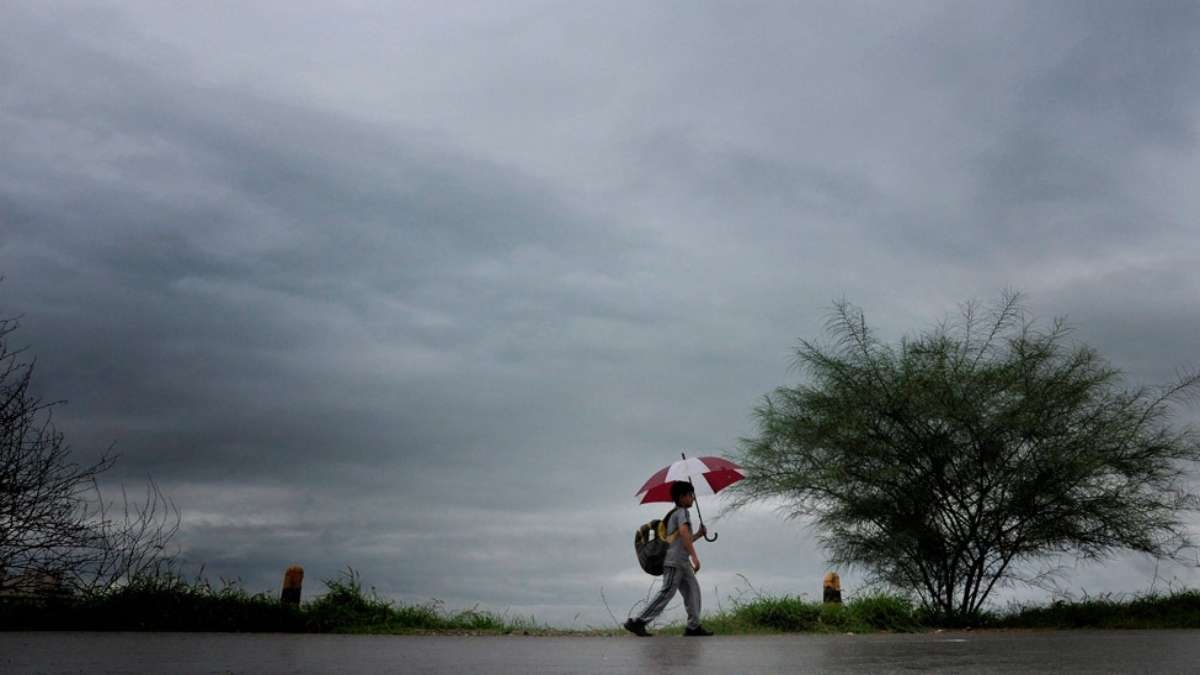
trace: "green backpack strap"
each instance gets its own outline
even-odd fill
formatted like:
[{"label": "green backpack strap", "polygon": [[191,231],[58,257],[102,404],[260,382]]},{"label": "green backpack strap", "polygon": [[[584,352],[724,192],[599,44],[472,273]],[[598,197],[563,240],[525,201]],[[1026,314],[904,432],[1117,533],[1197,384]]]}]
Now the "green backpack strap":
[{"label": "green backpack strap", "polygon": [[668,535],[667,530],[670,518],[679,507],[677,506],[668,511],[668,512],[659,523],[657,530],[657,537],[670,545],[678,536],[678,529],[673,533]]}]

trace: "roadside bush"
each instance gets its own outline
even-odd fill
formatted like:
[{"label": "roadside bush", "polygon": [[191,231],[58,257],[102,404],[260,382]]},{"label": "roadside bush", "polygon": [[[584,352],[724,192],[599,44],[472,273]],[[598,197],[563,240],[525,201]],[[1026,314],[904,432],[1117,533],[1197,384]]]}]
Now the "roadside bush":
[{"label": "roadside bush", "polygon": [[750,600],[736,599],[732,610],[718,612],[704,617],[704,625],[718,633],[727,634],[766,632],[848,632],[861,633],[879,631],[909,632],[921,629],[912,601],[904,597],[884,594],[854,598],[846,604],[824,603],[808,601],[801,596],[772,596],[757,594]]},{"label": "roadside bush", "polygon": [[1099,628],[1122,629],[1167,628],[1200,628],[1200,590],[1184,590],[1165,594],[1149,594],[1135,597],[1131,600],[1120,600],[1111,595],[1086,598],[1080,601],[1056,601],[1047,606],[1030,606],[1020,607],[996,618],[993,623],[996,627],[1018,628]]},{"label": "roadside bush", "polygon": [[734,613],[741,621],[752,626],[790,632],[812,630],[821,616],[821,606],[806,602],[798,597],[791,596],[769,597],[763,596],[745,604],[741,604],[735,608]]},{"label": "roadside bush", "polygon": [[0,627],[12,630],[121,630],[259,632],[287,632],[304,630],[302,611],[281,604],[266,594],[249,594],[235,582],[224,582],[216,588],[203,579],[190,582],[175,575],[157,575],[136,579],[126,585],[94,592],[83,596],[43,597],[32,596],[5,598],[0,602]]},{"label": "roadside bush", "polygon": [[859,623],[876,630],[907,632],[921,628],[911,600],[902,596],[884,594],[854,598],[846,605],[849,611]]},{"label": "roadside bush", "polygon": [[[373,588],[369,595],[363,591],[359,575],[349,568],[337,577],[323,581],[327,588],[327,593],[304,605],[304,614],[310,628],[316,632],[327,632],[337,630],[363,630],[370,626],[387,625],[394,614],[391,603],[378,597]],[[415,622],[433,613],[417,608],[408,617]]]},{"label": "roadside bush", "polygon": [[303,613],[309,630],[316,632],[350,632],[391,633],[413,631],[452,631],[506,633],[549,629],[538,624],[532,619],[510,620],[499,614],[474,608],[448,614],[437,601],[418,604],[398,605],[379,597],[374,590],[364,591],[358,574],[351,568],[336,578],[324,580],[329,592],[303,606]]}]

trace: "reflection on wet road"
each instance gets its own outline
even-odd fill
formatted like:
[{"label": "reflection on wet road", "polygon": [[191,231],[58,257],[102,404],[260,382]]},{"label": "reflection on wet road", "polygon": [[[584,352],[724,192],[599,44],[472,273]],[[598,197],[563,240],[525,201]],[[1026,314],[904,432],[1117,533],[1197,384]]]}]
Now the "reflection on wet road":
[{"label": "reflection on wet road", "polygon": [[1066,631],[1030,632],[937,633],[913,635],[808,635],[689,638],[666,636],[644,639],[629,637],[449,637],[240,634],[101,633],[0,633],[0,673],[329,673],[569,673],[607,675],[656,671],[703,673],[885,673],[889,672],[1018,673],[1042,671],[1116,673],[1196,673],[1200,662],[1200,631]]}]

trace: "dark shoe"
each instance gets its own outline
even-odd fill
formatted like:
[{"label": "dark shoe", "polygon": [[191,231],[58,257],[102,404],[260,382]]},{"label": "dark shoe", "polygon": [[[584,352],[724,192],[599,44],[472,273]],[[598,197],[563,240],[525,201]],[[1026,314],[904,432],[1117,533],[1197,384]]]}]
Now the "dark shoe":
[{"label": "dark shoe", "polygon": [[714,634],[712,632],[707,630],[702,626],[698,626],[695,628],[686,628],[683,634],[685,636],[711,636]]},{"label": "dark shoe", "polygon": [[646,622],[630,618],[624,624],[625,629],[641,637],[649,637],[652,635],[646,631]]}]

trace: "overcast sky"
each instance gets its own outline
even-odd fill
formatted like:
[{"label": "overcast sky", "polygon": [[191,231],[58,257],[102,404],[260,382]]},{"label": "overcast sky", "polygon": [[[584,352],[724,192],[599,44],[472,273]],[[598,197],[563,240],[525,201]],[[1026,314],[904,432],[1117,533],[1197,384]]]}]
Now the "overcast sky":
[{"label": "overcast sky", "polygon": [[[275,590],[287,564],[307,567],[306,594],[349,564],[386,596],[508,611],[567,626],[608,622],[600,589],[620,619],[649,586],[631,551],[632,528],[666,509],[636,506],[633,490],[680,453],[725,454],[754,429],[750,411],[762,395],[799,377],[788,368],[798,338],[819,338],[830,302],[846,297],[891,339],[926,328],[964,301],[1020,288],[1037,316],[1065,315],[1135,383],[1162,381],[1200,360],[1200,6],[1193,2],[726,3],[722,2],[339,2],[77,3],[6,0],[0,10],[0,313],[24,315],[18,340],[37,353],[39,390],[69,401],[56,418],[82,460],[114,443],[122,458],[110,477],[135,486],[151,475],[183,510],[182,555],[214,576],[240,577],[251,590]],[[742,579],[771,592],[819,595],[824,556],[809,533],[764,507],[720,520],[721,541],[701,546],[705,608],[727,603]],[[1078,570],[1064,584],[1091,592],[1146,590],[1155,574],[1151,560],[1127,558]],[[1200,584],[1194,569],[1162,567],[1164,579]]]}]

